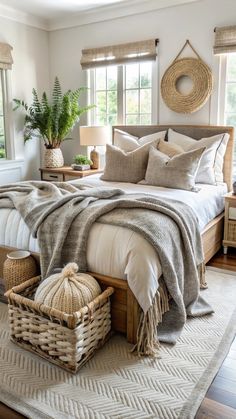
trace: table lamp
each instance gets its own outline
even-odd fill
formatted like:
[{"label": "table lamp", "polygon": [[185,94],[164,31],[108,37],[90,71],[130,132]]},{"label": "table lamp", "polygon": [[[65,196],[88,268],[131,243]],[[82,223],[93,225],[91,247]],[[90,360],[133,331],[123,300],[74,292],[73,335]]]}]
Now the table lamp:
[{"label": "table lamp", "polygon": [[94,147],[90,154],[90,158],[92,162],[91,170],[92,169],[97,169],[99,168],[100,160],[99,153],[96,149],[96,146],[100,146],[105,145],[109,142],[110,136],[110,127],[108,126],[80,126],[80,145],[85,146],[92,146]]}]

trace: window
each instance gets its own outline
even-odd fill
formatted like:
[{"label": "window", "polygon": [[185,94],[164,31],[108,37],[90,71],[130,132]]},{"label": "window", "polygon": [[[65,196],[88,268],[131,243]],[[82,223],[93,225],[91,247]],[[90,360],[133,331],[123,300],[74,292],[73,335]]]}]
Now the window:
[{"label": "window", "polygon": [[6,158],[6,141],[5,122],[5,93],[4,95],[5,89],[5,72],[4,70],[0,70],[0,75],[1,79],[0,86],[0,159],[2,159]]},{"label": "window", "polygon": [[154,88],[155,81],[154,76],[156,73],[156,64],[152,62],[149,61],[116,66],[101,67],[89,70],[89,80],[91,96],[90,101],[96,104],[96,108],[94,109],[91,122],[96,125],[107,125],[125,124],[129,125],[136,124],[150,124],[156,122],[155,118],[157,114],[156,106],[157,100],[154,96]]},{"label": "window", "polygon": [[148,62],[145,63],[125,65],[125,122],[127,125],[131,124],[151,124],[152,116],[152,63]]},{"label": "window", "polygon": [[12,133],[11,115],[10,102],[11,102],[10,97],[11,96],[10,87],[9,70],[11,70],[13,61],[11,53],[12,47],[8,44],[0,42],[0,161],[8,158],[13,158],[14,154],[13,135],[9,135]]},{"label": "window", "polygon": [[229,125],[235,127],[235,133],[234,156],[234,175],[236,175],[236,52],[223,57],[226,59],[226,72],[225,95],[224,118],[224,124]]},{"label": "window", "polygon": [[113,125],[117,123],[117,114],[118,110],[117,101],[117,81],[118,70],[117,66],[111,66],[109,67],[104,67],[91,70],[94,74],[95,79],[94,100],[95,105],[96,103],[95,114],[95,124],[102,125]]}]

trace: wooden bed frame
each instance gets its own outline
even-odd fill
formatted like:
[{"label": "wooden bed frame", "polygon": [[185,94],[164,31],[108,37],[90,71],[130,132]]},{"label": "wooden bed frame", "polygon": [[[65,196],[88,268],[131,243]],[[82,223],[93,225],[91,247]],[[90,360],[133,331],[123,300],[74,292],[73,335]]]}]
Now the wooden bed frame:
[{"label": "wooden bed frame", "polygon": [[[139,321],[140,312],[140,308],[137,301],[129,287],[127,281],[122,279],[114,278],[92,272],[91,273],[98,281],[104,290],[108,285],[114,287],[115,291],[112,298],[112,326],[114,330],[126,334],[128,342],[132,343],[136,343],[136,334]],[[227,184],[229,190],[231,190],[232,182],[233,142],[234,144],[234,131],[233,127],[219,126],[203,126],[181,125],[161,125],[155,126],[117,126],[112,129],[117,128],[139,137],[160,131],[170,128],[175,129],[179,132],[197,139],[227,132],[230,136],[224,159],[224,166],[223,170],[224,176],[224,180]],[[204,230],[202,234],[202,239],[205,258],[205,264],[209,261],[220,248],[222,244],[223,230],[224,214],[222,213],[209,223]],[[3,263],[6,258],[7,253],[14,249],[2,246],[0,249],[0,278],[3,277]],[[39,259],[39,254],[33,254],[38,261]]]}]

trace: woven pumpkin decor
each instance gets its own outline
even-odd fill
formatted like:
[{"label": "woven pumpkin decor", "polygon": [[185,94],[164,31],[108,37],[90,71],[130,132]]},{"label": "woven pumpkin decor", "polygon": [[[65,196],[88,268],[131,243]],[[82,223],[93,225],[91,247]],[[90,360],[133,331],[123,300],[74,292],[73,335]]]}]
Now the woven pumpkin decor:
[{"label": "woven pumpkin decor", "polygon": [[[187,41],[175,59],[165,72],[161,81],[161,92],[163,100],[170,109],[178,113],[193,113],[200,109],[207,101],[212,93],[213,85],[213,80],[212,71],[197,53],[188,40]],[[193,87],[189,94],[182,94],[177,87],[179,80],[184,77],[187,77],[191,79]],[[189,45],[197,56],[197,58],[188,57],[179,59],[179,57],[186,46]]]},{"label": "woven pumpkin decor", "polygon": [[43,281],[39,286],[35,294],[35,301],[56,309],[68,314],[71,314],[79,310],[95,299],[101,293],[101,289],[97,281],[90,275],[83,273],[78,273],[78,265],[75,263],[68,263],[60,273],[52,275]]}]

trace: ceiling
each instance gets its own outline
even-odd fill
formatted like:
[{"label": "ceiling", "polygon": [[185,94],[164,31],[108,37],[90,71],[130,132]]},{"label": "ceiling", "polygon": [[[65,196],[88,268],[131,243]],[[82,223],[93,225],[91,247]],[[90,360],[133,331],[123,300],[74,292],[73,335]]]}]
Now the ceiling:
[{"label": "ceiling", "polygon": [[127,0],[19,0],[0,0],[0,4],[5,6],[10,7],[25,13],[29,13],[38,17],[48,19],[55,19],[60,18],[71,15],[74,13],[78,13],[86,11],[90,11],[94,9],[99,7],[112,5],[126,1]]},{"label": "ceiling", "polygon": [[0,0],[0,16],[32,26],[49,31],[77,26],[92,23],[105,21],[111,19],[123,17],[147,12],[159,9],[200,1],[203,0]]}]

